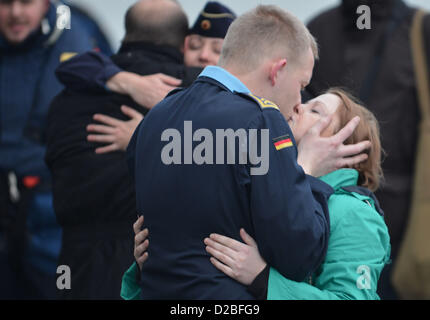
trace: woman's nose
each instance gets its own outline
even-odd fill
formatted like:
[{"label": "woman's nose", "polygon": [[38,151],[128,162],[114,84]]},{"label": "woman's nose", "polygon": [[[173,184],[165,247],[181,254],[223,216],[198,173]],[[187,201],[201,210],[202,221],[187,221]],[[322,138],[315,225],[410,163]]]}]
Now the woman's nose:
[{"label": "woman's nose", "polygon": [[199,57],[201,61],[209,61],[210,59],[211,54],[211,50],[208,45],[204,45],[200,52],[200,56]]}]

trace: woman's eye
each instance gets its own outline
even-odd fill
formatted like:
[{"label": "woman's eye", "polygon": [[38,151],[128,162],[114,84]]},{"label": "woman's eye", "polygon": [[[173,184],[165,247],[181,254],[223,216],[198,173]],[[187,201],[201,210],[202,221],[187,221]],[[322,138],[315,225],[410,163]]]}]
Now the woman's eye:
[{"label": "woman's eye", "polygon": [[200,49],[201,46],[195,44],[191,44],[190,47],[191,50],[196,50]]},{"label": "woman's eye", "polygon": [[202,44],[200,42],[196,41],[191,41],[190,44],[190,49],[193,50],[197,50],[201,48],[202,46]]},{"label": "woman's eye", "polygon": [[311,109],[311,112],[314,113],[319,114],[319,111],[315,109]]}]

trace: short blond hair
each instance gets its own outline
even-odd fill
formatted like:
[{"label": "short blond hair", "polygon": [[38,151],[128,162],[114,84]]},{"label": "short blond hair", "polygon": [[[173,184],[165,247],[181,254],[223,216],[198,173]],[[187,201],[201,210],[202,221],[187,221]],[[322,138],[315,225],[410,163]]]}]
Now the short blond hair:
[{"label": "short blond hair", "polygon": [[279,55],[283,56],[288,59],[293,63],[299,62],[309,48],[312,50],[315,59],[318,59],[318,47],[316,41],[304,24],[300,20],[290,13],[274,5],[259,5],[259,6],[237,18],[230,27],[225,38],[222,51],[219,62],[220,66],[234,65],[245,71],[255,69],[264,58]]}]

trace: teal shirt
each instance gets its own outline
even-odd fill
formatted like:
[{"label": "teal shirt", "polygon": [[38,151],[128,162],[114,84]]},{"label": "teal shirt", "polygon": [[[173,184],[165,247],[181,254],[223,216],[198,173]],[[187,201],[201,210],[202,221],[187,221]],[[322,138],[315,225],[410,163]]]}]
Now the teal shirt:
[{"label": "teal shirt", "polygon": [[[375,299],[379,299],[376,291],[379,278],[383,268],[389,261],[391,248],[389,235],[384,219],[375,209],[373,199],[359,194],[345,191],[341,187],[356,186],[358,179],[358,171],[351,169],[340,169],[320,178],[336,191],[329,199],[328,205],[330,214],[330,234],[327,254],[325,260],[312,278],[312,285],[307,282],[296,282],[285,278],[274,269],[270,268],[267,299],[272,300],[294,300]],[[127,300],[140,299],[140,288],[135,280],[137,266],[135,262],[123,277],[121,296]]]},{"label": "teal shirt", "polygon": [[345,191],[342,187],[357,185],[358,171],[351,169],[340,169],[320,178],[331,186],[336,191],[329,199],[328,205],[330,214],[330,234],[327,254],[323,263],[312,278],[312,285],[307,282],[296,282],[285,278],[272,268],[270,269],[267,299],[272,300],[315,300],[356,299],[363,300],[380,298],[376,292],[379,278],[385,264],[389,262],[391,248],[389,235],[384,219],[376,210],[372,199],[362,195]]}]

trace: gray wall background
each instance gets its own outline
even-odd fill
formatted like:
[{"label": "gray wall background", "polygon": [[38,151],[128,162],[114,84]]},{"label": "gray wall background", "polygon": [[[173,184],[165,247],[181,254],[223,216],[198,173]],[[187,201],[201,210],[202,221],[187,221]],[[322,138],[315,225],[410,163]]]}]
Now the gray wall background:
[{"label": "gray wall background", "polygon": [[[88,11],[105,31],[112,45],[114,50],[118,49],[122,38],[124,34],[124,17],[126,10],[137,0],[70,0],[67,2],[78,5]],[[218,0],[229,7],[239,15],[254,7],[259,4],[275,4],[291,12],[303,21],[306,22],[321,12],[329,8],[339,4],[340,0]],[[205,0],[179,0],[189,18],[189,23],[192,24],[207,1]],[[404,0],[411,6],[424,8],[430,11],[430,0]]]}]

